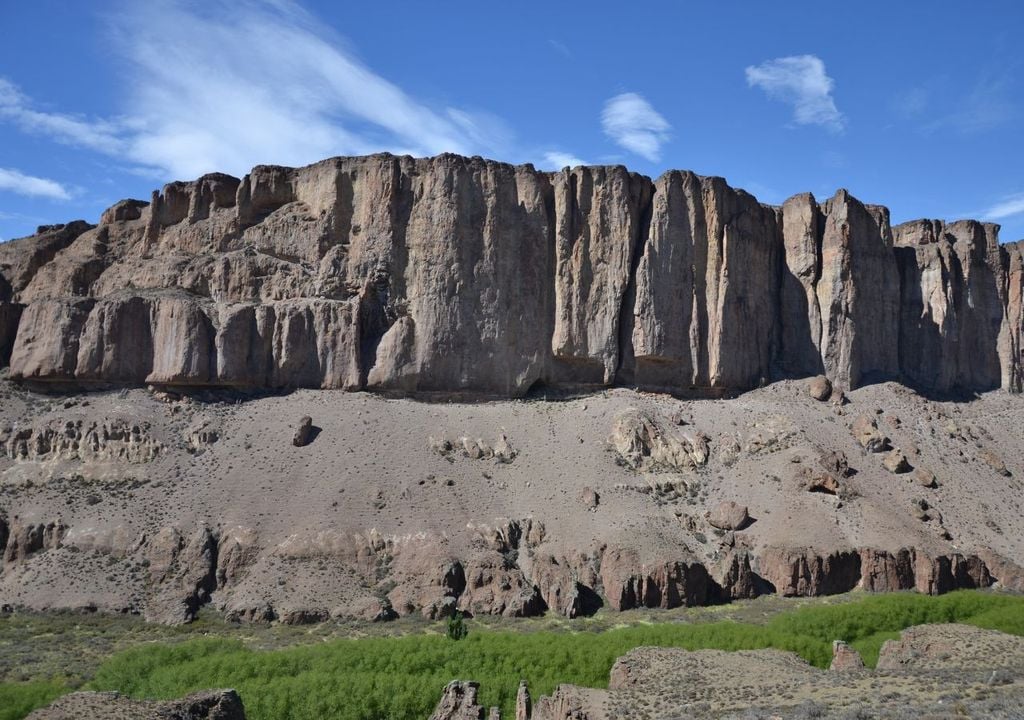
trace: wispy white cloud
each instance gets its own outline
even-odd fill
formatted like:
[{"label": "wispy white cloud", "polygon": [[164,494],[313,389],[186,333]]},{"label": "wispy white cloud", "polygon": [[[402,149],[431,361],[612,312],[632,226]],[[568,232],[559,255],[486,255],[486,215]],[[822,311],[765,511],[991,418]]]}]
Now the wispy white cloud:
[{"label": "wispy white cloud", "polygon": [[572,154],[558,151],[548,151],[543,154],[542,161],[538,164],[541,169],[552,170],[559,170],[565,167],[574,167],[582,165],[589,165],[590,163]]},{"label": "wispy white cloud", "polygon": [[548,44],[560,54],[567,58],[572,58],[572,53],[568,47],[563,43],[553,39],[549,39]]},{"label": "wispy white cloud", "polygon": [[1024,192],[1013,195],[1007,196],[987,209],[983,214],[984,219],[989,220],[998,220],[1018,215],[1024,214]]},{"label": "wispy white cloud", "polygon": [[824,62],[815,55],[800,55],[773,59],[756,66],[748,66],[745,71],[748,86],[762,88],[770,98],[791,104],[794,111],[794,122],[803,125],[821,125],[835,132],[842,131],[845,126],[845,119],[838,109],[832,96],[835,81],[827,75]]},{"label": "wispy white cloud", "polygon": [[896,114],[905,119],[910,119],[921,116],[927,109],[929,104],[929,91],[921,87],[912,88],[896,96],[891,103],[892,107]]},{"label": "wispy white cloud", "polygon": [[659,161],[661,147],[669,138],[670,125],[643,96],[635,93],[624,93],[611,98],[606,102],[601,116],[602,126],[605,134],[620,146],[643,157],[652,162]]},{"label": "wispy white cloud", "polygon": [[125,148],[120,136],[126,129],[124,122],[90,119],[63,114],[42,112],[33,109],[31,101],[14,85],[7,79],[0,77],[0,118],[13,122],[26,132],[48,136],[61,143],[89,148],[110,154],[116,154]]},{"label": "wispy white cloud", "polygon": [[70,200],[71,194],[66,188],[56,181],[25,174],[13,169],[0,168],[0,191],[6,191],[29,197],[41,197],[58,200]]},{"label": "wispy white cloud", "polygon": [[966,135],[987,131],[1003,125],[1012,119],[1016,110],[1012,95],[1013,75],[1004,71],[985,73],[969,90],[947,106],[955,109],[951,112],[941,116],[924,126],[924,130],[929,132],[945,128],[949,128]]},{"label": "wispy white cloud", "polygon": [[509,133],[496,118],[455,108],[428,106],[372,71],[293,0],[211,0],[202,4],[179,0],[146,3],[122,3],[110,19],[117,49],[127,60],[124,104],[132,113],[125,118],[93,119],[41,111],[9,82],[0,81],[0,116],[31,132],[42,133],[58,141],[105,153],[134,166],[175,178],[190,178],[216,169],[241,175],[256,163],[303,164],[338,154],[362,154],[384,150],[421,155],[445,152],[501,154]]}]

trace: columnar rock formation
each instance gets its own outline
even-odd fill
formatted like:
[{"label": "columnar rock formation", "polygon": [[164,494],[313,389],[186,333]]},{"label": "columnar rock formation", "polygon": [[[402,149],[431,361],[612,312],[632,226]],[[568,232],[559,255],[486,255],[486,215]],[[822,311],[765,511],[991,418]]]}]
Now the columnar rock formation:
[{"label": "columnar rock formation", "polygon": [[330,388],[520,396],[536,384],[559,386],[626,384],[696,393],[740,391],[776,378],[824,373],[842,388],[895,378],[929,391],[1022,390],[1023,265],[1021,244],[999,245],[995,224],[918,221],[890,229],[887,209],[862,204],[843,190],[824,203],[802,194],[774,208],[718,179],[671,170],[654,181],[620,167],[579,167],[554,173],[450,154],[427,159],[377,155],[331,159],[300,169],[259,166],[242,180],[218,174],[168,185],[149,202],[123,201],[104,212],[98,227],[81,222],[41,228],[36,236],[0,245],[0,364],[10,364],[11,377],[51,382]]}]

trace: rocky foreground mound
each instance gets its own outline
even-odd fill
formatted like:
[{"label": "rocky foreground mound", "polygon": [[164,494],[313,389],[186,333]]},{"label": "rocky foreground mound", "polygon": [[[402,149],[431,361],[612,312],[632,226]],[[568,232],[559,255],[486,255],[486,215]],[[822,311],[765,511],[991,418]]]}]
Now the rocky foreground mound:
[{"label": "rocky foreground mound", "polygon": [[40,228],[36,236],[0,245],[0,359],[14,378],[51,383],[372,389],[391,392],[523,396],[530,388],[624,384],[702,394],[750,389],[779,378],[823,374],[846,390],[880,380],[898,380],[927,392],[1021,390],[1024,267],[1021,244],[999,245],[996,225],[971,222],[914,221],[891,229],[886,208],[862,204],[843,190],[822,204],[806,193],[773,208],[715,178],[671,170],[654,181],[620,167],[579,167],[553,173],[450,154],[427,159],[379,155],[331,159],[300,169],[259,166],[242,180],[219,174],[167,185],[148,202],[125,200],[104,212],[98,227],[81,221]]},{"label": "rocky foreground mound", "polygon": [[[899,641],[888,641],[881,650],[877,670],[866,670],[862,664],[836,664],[827,672],[811,666],[792,653],[773,650],[727,652],[715,650],[688,651],[672,648],[639,648],[618,659],[612,669],[607,691],[562,684],[552,695],[531,700],[527,687],[520,686],[514,720],[651,720],[729,718],[759,719],[864,718],[950,718],[979,717],[1015,720],[1024,714],[1024,638],[962,625],[918,626],[904,631]],[[478,686],[471,682],[454,682],[448,685],[431,720],[480,720],[500,718],[496,708],[488,711],[476,702]],[[836,655],[854,653],[839,642]]]},{"label": "rocky foreground mound", "polygon": [[217,690],[197,693],[180,700],[162,702],[133,700],[114,692],[78,692],[61,697],[49,706],[31,713],[26,720],[246,720],[241,699],[234,690]]}]

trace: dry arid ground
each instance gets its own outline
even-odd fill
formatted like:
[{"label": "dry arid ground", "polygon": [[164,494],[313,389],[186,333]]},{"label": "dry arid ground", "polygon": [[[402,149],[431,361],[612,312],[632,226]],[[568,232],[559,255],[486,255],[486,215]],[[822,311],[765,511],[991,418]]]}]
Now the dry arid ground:
[{"label": "dry arid ground", "polygon": [[[413,613],[441,617],[455,606],[471,614],[531,615],[545,610],[584,615],[603,603],[615,608],[702,604],[731,589],[799,595],[905,587],[934,592],[981,581],[1015,588],[1024,558],[1021,503],[1023,409],[1018,398],[998,391],[964,402],[930,400],[892,383],[852,391],[843,405],[811,399],[806,382],[786,381],[725,400],[686,401],[619,388],[577,397],[465,404],[384,398],[373,394],[302,390],[276,396],[178,395],[131,389],[60,395],[40,395],[11,382],[0,383],[0,430],[6,445],[0,460],[0,513],[9,528],[0,603],[12,607],[142,612],[152,619],[180,623],[207,602],[239,619],[299,622],[345,617],[371,619]],[[867,452],[853,432],[869,420],[906,460],[899,473],[886,468],[893,451]],[[748,507],[749,517],[735,530],[712,525],[723,501]],[[311,415],[314,438],[303,448],[291,443],[297,421]],[[751,563],[745,581],[728,575],[738,557]],[[705,442],[706,458],[695,463],[694,440]],[[824,492],[811,491],[822,477],[836,482]],[[621,424],[640,416],[647,428]]]}]

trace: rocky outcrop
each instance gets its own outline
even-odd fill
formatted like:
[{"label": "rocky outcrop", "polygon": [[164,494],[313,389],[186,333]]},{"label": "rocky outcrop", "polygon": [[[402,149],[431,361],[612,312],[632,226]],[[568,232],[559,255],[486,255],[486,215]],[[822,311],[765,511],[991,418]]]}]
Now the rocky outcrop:
[{"label": "rocky outcrop", "polygon": [[680,560],[667,560],[655,562],[641,562],[638,550],[630,548],[614,548],[606,551],[602,558],[600,572],[601,581],[609,604],[613,609],[619,610],[644,607],[653,608],[668,608],[708,604],[711,590],[711,580],[705,567],[698,562],[687,562]]},{"label": "rocky outcrop", "polygon": [[623,465],[636,470],[676,470],[691,469],[705,465],[709,458],[708,437],[702,433],[685,431],[663,425],[646,413],[635,409],[629,409],[616,418],[609,443]]},{"label": "rocky outcrop", "polygon": [[75,417],[48,421],[33,426],[8,428],[0,427],[0,456],[18,460],[43,461],[47,460],[116,461],[131,463],[144,463],[152,461],[160,452],[163,444],[152,436],[148,422],[132,422],[122,418],[95,420]]},{"label": "rocky outcrop", "polygon": [[1010,267],[1019,254],[1018,246],[999,246],[997,225],[972,221],[960,221],[948,224],[939,221],[919,220],[895,227],[895,254],[901,278],[899,341],[900,364],[909,381],[917,385],[938,390],[986,390],[1004,386],[1011,390],[1020,371],[1020,347],[1013,342],[1020,337],[1019,299],[1017,308],[1010,308],[1009,286],[1013,275]]},{"label": "rocky outcrop", "polygon": [[832,647],[833,655],[829,668],[830,672],[854,672],[865,669],[863,660],[859,652],[845,642],[840,640],[835,640]]},{"label": "rocky outcrop", "polygon": [[840,389],[893,378],[933,392],[1022,389],[1023,264],[1020,245],[998,245],[996,225],[920,221],[890,228],[886,209],[862,204],[843,190],[822,204],[806,193],[773,208],[717,179],[673,170],[653,181],[619,167],[581,167],[554,173],[450,154],[426,159],[376,155],[328,160],[300,169],[260,166],[240,180],[221,174],[167,185],[148,202],[122,201],[103,214],[99,227],[80,222],[40,229],[37,235],[0,245],[0,365],[9,359],[12,377],[39,382],[112,383],[271,388],[312,387],[507,397],[525,395],[531,388],[598,386],[623,383],[684,393],[713,394],[744,390],[779,377],[824,375]]},{"label": "rocky outcrop", "polygon": [[42,523],[24,522],[15,517],[12,521],[9,528],[5,522],[0,529],[0,533],[5,539],[3,558],[5,565],[26,560],[32,553],[59,548],[68,528],[62,521],[58,520]]},{"label": "rocky outcrop", "polygon": [[837,551],[826,554],[818,554],[811,550],[804,551],[787,548],[767,548],[759,558],[759,574],[774,586],[776,593],[785,596],[812,596],[836,594],[852,590],[860,580],[860,556],[854,551]]},{"label": "rocky outcrop", "polygon": [[71,693],[60,698],[47,707],[37,710],[28,715],[29,720],[78,720],[83,717],[92,720],[122,720],[128,717],[137,720],[245,720],[245,711],[240,697],[235,690],[211,690],[193,694],[180,700],[166,701],[137,700],[123,696],[116,692],[96,692],[90,691]]},{"label": "rocky outcrop", "polygon": [[162,530],[146,544],[145,553],[149,564],[150,584],[152,595],[145,612],[146,619],[167,624],[177,624],[193,620],[200,606],[206,603],[216,586],[217,574],[217,540],[208,528],[199,528],[189,537],[184,536],[177,528],[170,527]]},{"label": "rocky outcrop", "polygon": [[485,718],[501,718],[494,714],[494,708],[490,714],[486,708],[478,704],[477,699],[479,688],[479,683],[471,681],[453,680],[446,686],[439,702],[429,720],[485,720]]}]

